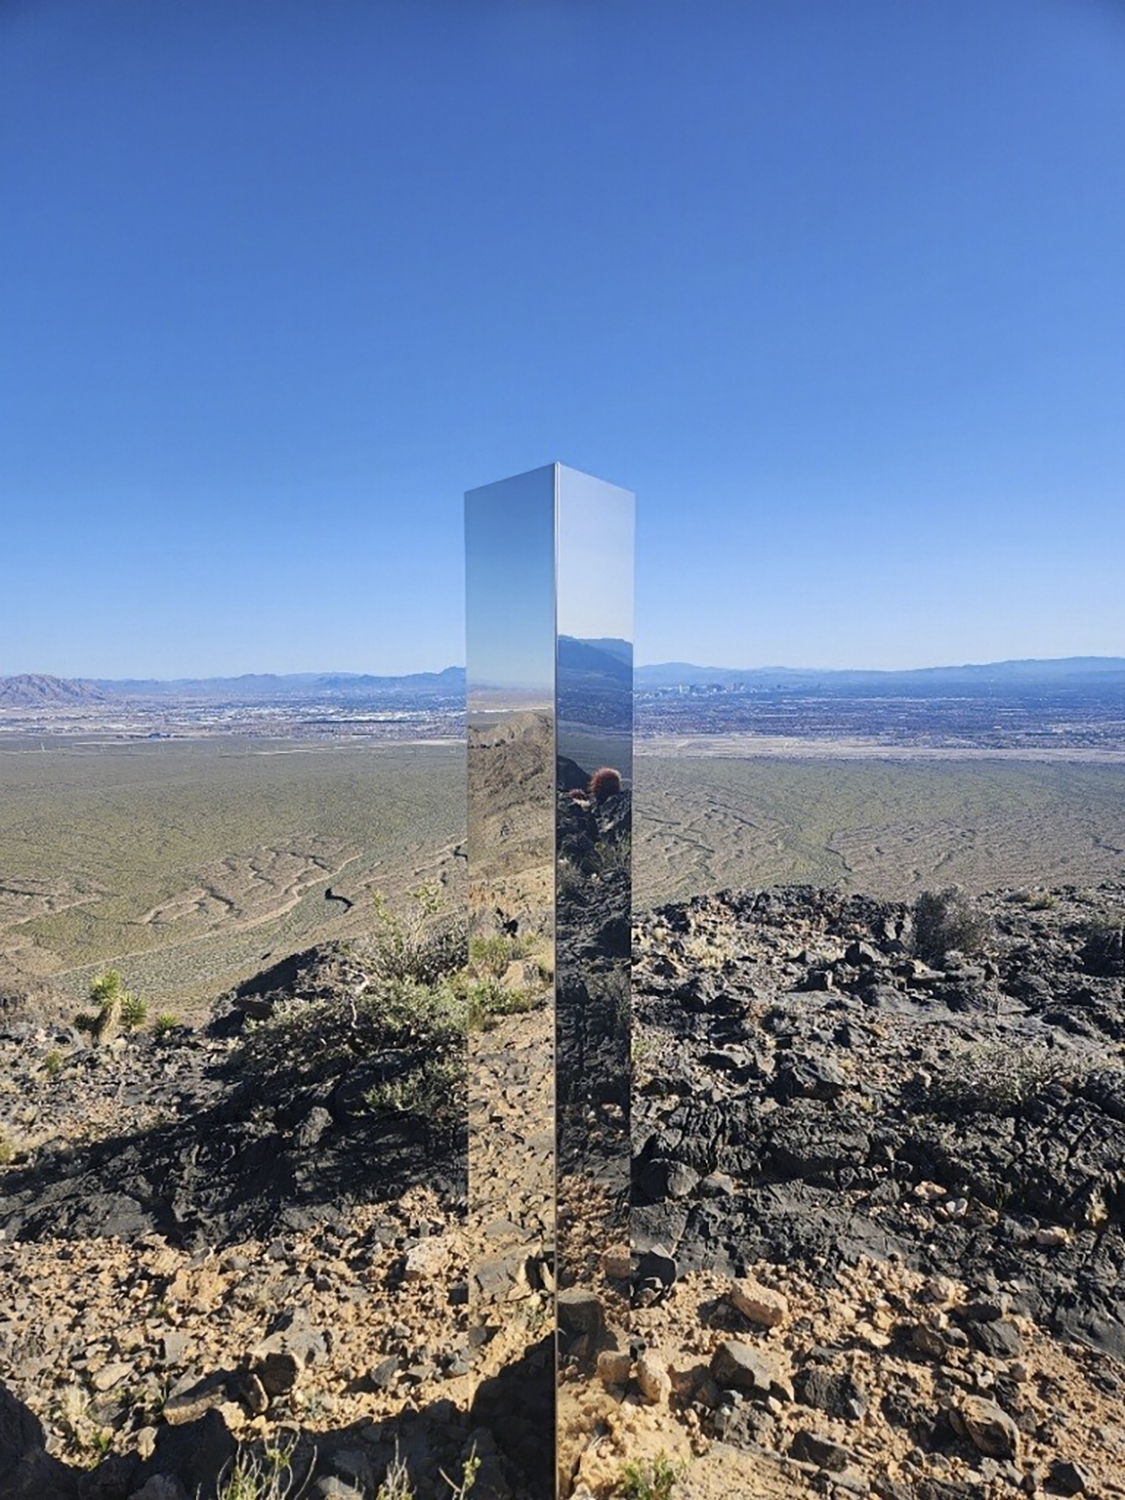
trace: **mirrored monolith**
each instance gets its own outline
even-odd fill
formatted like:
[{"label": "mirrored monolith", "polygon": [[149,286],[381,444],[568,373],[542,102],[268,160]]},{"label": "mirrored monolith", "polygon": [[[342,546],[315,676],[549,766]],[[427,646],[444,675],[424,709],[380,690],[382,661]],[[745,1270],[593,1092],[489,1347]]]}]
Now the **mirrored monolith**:
[{"label": "mirrored monolith", "polygon": [[478,1414],[487,1421],[493,1404],[510,1430],[512,1400],[526,1463],[551,1464],[552,1477],[537,1468],[534,1493],[570,1495],[610,1396],[595,1376],[598,1353],[626,1341],[629,1264],[629,1145],[633,496],[622,489],[557,464],[467,494],[468,724],[470,957],[480,994],[471,1035],[470,1210],[476,1245],[471,1291],[487,1379]]},{"label": "mirrored monolith", "polygon": [[549,466],[466,494],[468,915],[470,968],[469,1099],[469,1205],[471,1322],[483,1373],[473,1414],[493,1432],[531,1495],[553,1494],[555,1393],[554,1306],[555,1153],[553,1060],[555,717],[555,477]]},{"label": "mirrored monolith", "polygon": [[633,496],[622,489],[565,467],[559,467],[557,511],[556,1131],[557,1149],[558,1387],[558,1492],[568,1494],[601,1410],[611,1399],[595,1376],[597,1353],[623,1342],[628,1309],[630,1148],[629,1129],[632,733],[633,725]]}]

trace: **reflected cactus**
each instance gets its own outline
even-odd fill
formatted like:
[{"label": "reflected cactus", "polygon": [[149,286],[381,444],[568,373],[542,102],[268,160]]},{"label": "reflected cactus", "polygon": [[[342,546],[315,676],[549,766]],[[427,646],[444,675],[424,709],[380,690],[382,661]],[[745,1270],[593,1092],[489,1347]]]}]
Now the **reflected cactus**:
[{"label": "reflected cactus", "polygon": [[622,779],[619,771],[612,768],[605,767],[596,770],[590,778],[589,787],[589,794],[598,802],[602,802],[622,791]]}]

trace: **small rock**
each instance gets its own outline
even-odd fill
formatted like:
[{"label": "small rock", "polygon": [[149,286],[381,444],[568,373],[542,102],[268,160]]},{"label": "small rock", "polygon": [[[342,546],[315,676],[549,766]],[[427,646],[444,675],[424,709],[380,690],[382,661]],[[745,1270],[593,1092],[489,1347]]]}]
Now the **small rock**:
[{"label": "small rock", "polygon": [[165,1474],[152,1475],[139,1489],[132,1492],[129,1500],[189,1500],[188,1492],[175,1476]]},{"label": "small rock", "polygon": [[953,1302],[956,1294],[955,1284],[947,1277],[940,1275],[933,1275],[926,1280],[923,1290],[928,1300],[938,1306],[946,1306]]},{"label": "small rock", "polygon": [[807,1429],[799,1429],[793,1439],[790,1449],[790,1455],[800,1461],[815,1464],[822,1469],[835,1473],[842,1472],[855,1460],[855,1455],[847,1448],[823,1434]]},{"label": "small rock", "polygon": [[429,1279],[444,1272],[450,1260],[450,1248],[443,1235],[421,1240],[406,1253],[402,1279],[406,1282],[416,1282]]},{"label": "small rock", "polygon": [[1053,1489],[1062,1494],[1070,1496],[1091,1493],[1093,1485],[1092,1477],[1084,1466],[1071,1460],[1055,1459],[1051,1463],[1048,1475],[1048,1482]]},{"label": "small rock", "polygon": [[274,1398],[286,1394],[295,1386],[301,1368],[295,1355],[287,1350],[270,1350],[254,1362],[253,1373],[268,1398]]},{"label": "small rock", "polygon": [[986,1456],[1003,1459],[1016,1459],[1019,1454],[1019,1431],[1013,1419],[994,1402],[983,1397],[968,1395],[961,1398],[959,1405],[950,1412],[951,1423],[978,1451]]},{"label": "small rock", "polygon": [[725,1389],[737,1390],[748,1395],[764,1398],[777,1391],[784,1381],[773,1360],[748,1345],[735,1340],[725,1340],[716,1349],[711,1361],[711,1371],[719,1385]]},{"label": "small rock", "polygon": [[632,1359],[629,1351],[603,1350],[597,1356],[597,1376],[605,1386],[624,1385],[628,1382],[632,1369]]},{"label": "small rock", "polygon": [[94,1373],[91,1380],[94,1389],[99,1392],[106,1392],[132,1374],[134,1367],[131,1363],[119,1361],[104,1365]]},{"label": "small rock", "polygon": [[727,1294],[727,1299],[733,1308],[749,1321],[757,1326],[768,1328],[776,1327],[785,1320],[789,1311],[788,1301],[782,1293],[763,1286],[752,1278],[747,1277],[732,1282]]},{"label": "small rock", "polygon": [[666,1365],[652,1353],[644,1353],[636,1363],[636,1379],[638,1388],[646,1401],[652,1405],[666,1404],[671,1394],[672,1382]]},{"label": "small rock", "polygon": [[666,1287],[672,1286],[677,1279],[678,1269],[676,1259],[660,1246],[655,1246],[641,1254],[638,1261],[637,1274],[638,1280],[642,1282],[652,1279]]},{"label": "small rock", "polygon": [[802,1370],[794,1378],[795,1398],[803,1404],[823,1411],[830,1416],[843,1420],[859,1420],[868,1408],[868,1397],[866,1391],[850,1373],[829,1371],[813,1367]]},{"label": "small rock", "polygon": [[568,1288],[558,1293],[557,1299],[558,1317],[560,1330],[571,1338],[584,1335],[597,1337],[604,1323],[604,1313],[601,1301],[596,1293],[580,1288]]}]

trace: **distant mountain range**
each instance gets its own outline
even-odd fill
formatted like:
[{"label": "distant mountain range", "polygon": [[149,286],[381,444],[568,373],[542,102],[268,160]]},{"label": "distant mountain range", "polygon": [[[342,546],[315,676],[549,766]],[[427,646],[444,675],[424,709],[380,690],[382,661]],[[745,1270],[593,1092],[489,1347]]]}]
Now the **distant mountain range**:
[{"label": "distant mountain range", "polygon": [[634,678],[639,688],[710,687],[733,687],[750,690],[850,692],[883,691],[895,693],[998,689],[1008,692],[1069,686],[1125,686],[1125,657],[1075,657],[1056,659],[1029,659],[900,670],[759,668],[743,669],[698,666],[680,662],[638,667]]},{"label": "distant mountain range", "polygon": [[82,705],[109,701],[107,695],[88,683],[64,679],[44,674],[23,674],[0,678],[0,707],[27,707],[57,705]]},{"label": "distant mountain range", "polygon": [[[765,693],[866,694],[897,696],[967,693],[976,696],[993,692],[1022,695],[1043,691],[1125,692],[1125,657],[1076,657],[1057,659],[1031,659],[894,671],[797,669],[782,667],[743,669],[701,666],[679,662],[636,667],[633,680],[638,689],[730,689]],[[450,699],[465,695],[466,669],[451,665],[443,670],[396,676],[350,673],[249,674],[225,678],[71,680],[39,673],[0,678],[0,707],[80,706],[111,703],[115,700],[198,699],[227,702],[404,696],[422,699]],[[614,639],[580,639],[562,636],[559,648],[560,668],[572,678],[621,682],[631,671],[630,643]]]}]

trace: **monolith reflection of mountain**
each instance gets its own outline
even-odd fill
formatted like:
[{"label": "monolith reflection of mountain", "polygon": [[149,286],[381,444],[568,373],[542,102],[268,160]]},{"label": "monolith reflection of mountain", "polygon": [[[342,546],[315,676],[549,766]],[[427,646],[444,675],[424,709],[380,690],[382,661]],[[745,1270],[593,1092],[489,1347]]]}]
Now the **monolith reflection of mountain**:
[{"label": "monolith reflection of mountain", "polygon": [[561,673],[589,675],[608,679],[620,683],[630,682],[632,677],[632,647],[628,641],[613,638],[585,639],[560,634],[558,644],[558,662]]},{"label": "monolith reflection of mountain", "polygon": [[0,706],[31,707],[50,705],[80,705],[106,701],[106,694],[88,683],[42,674],[22,674],[0,678]]}]

